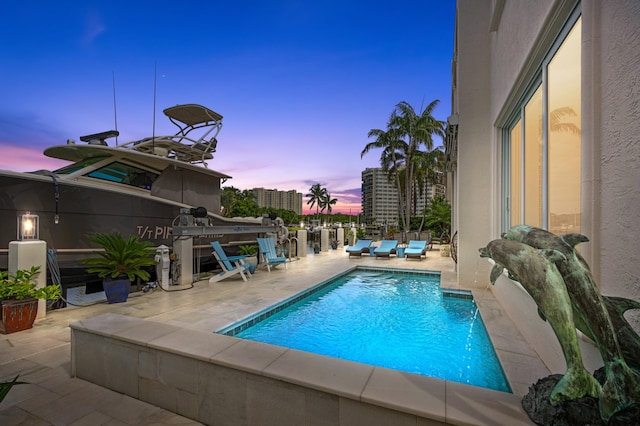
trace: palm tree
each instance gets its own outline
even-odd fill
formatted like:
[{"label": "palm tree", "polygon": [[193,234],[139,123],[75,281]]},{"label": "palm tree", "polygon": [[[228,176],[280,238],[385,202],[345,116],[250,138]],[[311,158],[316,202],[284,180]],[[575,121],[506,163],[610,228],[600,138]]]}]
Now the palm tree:
[{"label": "palm tree", "polygon": [[[440,100],[434,100],[421,112],[417,114],[412,106],[405,101],[398,103],[387,122],[387,130],[373,129],[369,131],[368,137],[376,137],[376,140],[367,144],[361,153],[361,157],[373,148],[383,148],[380,159],[381,167],[389,173],[390,179],[394,177],[400,199],[399,214],[402,219],[404,231],[409,231],[410,225],[412,199],[415,197],[414,190],[416,183],[416,171],[418,159],[424,152],[429,153],[434,150],[434,136],[445,137],[445,122],[435,119],[432,114]],[[424,145],[425,151],[421,149]]]},{"label": "palm tree", "polygon": [[223,187],[221,195],[221,214],[226,217],[230,217],[229,216],[234,204],[241,198],[241,191],[233,186]]},{"label": "palm tree", "polygon": [[575,135],[580,135],[581,131],[580,127],[570,122],[564,121],[564,116],[577,116],[576,112],[572,108],[568,107],[561,107],[552,111],[549,115],[549,127],[550,131],[555,132],[565,131]]},{"label": "palm tree", "polygon": [[338,200],[335,198],[331,198],[331,196],[327,191],[326,193],[326,188],[322,188],[325,190],[325,193],[322,200],[323,210],[326,208],[327,209],[327,213],[330,214],[332,213],[332,206],[336,204]]},{"label": "palm tree", "polygon": [[414,178],[415,182],[413,190],[412,217],[419,213],[417,210],[418,199],[424,196],[426,188],[426,185],[436,183],[438,180],[438,170],[443,170],[444,158],[443,146],[439,146],[430,151],[422,151],[418,152],[415,158],[416,165]]},{"label": "palm tree", "polygon": [[439,100],[434,100],[421,112],[418,115],[411,105],[404,101],[397,104],[388,124],[393,128],[396,129],[401,137],[406,139],[405,163],[406,171],[404,197],[404,207],[405,205],[403,220],[404,230],[409,232],[411,213],[411,202],[413,194],[413,188],[415,184],[416,163],[417,163],[416,157],[420,156],[421,149],[423,145],[427,153],[434,150],[434,135],[439,136],[444,139],[446,126],[445,122],[435,119],[432,114],[435,107],[439,104]]},{"label": "palm tree", "polygon": [[326,189],[321,187],[321,183],[316,183],[310,187],[309,193],[304,196],[309,198],[306,205],[310,205],[310,208],[313,208],[314,205],[316,205],[316,216],[318,215]]}]

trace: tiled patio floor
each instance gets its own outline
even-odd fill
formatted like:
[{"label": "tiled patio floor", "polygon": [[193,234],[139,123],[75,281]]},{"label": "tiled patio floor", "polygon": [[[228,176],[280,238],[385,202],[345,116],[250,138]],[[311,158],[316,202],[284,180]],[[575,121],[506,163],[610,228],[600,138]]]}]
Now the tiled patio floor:
[{"label": "tiled patio floor", "polygon": [[[236,321],[356,265],[371,265],[441,271],[442,286],[457,288],[453,260],[448,257],[441,257],[436,246],[423,261],[399,259],[376,259],[365,255],[361,258],[349,258],[343,249],[333,250],[295,260],[270,272],[262,268],[246,283],[237,275],[213,284],[201,280],[186,290],[175,285],[170,293],[159,289],[149,293],[133,293],[125,304],[112,304],[100,303],[92,306],[72,307],[49,312],[45,319],[38,320],[32,329],[8,335],[0,335],[0,380],[9,380],[20,373],[20,380],[30,383],[14,387],[0,406],[0,425],[185,425],[198,423],[159,408],[70,376],[70,323],[104,313],[117,313],[204,331],[213,331]],[[523,396],[530,384],[549,373],[506,316],[485,285],[472,291],[515,394]]]}]

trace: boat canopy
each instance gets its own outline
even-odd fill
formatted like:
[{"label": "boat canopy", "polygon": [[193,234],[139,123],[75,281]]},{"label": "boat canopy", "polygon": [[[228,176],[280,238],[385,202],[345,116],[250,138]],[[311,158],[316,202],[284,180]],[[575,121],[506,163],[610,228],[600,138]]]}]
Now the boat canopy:
[{"label": "boat canopy", "polygon": [[[200,163],[207,167],[206,160],[212,159],[217,145],[217,138],[222,126],[222,116],[206,107],[196,104],[184,104],[167,108],[163,111],[173,124],[180,129],[174,136],[156,136],[125,144],[122,146],[138,151],[163,156],[190,163]],[[189,134],[196,129],[206,129],[198,136],[193,136]]]},{"label": "boat canopy", "polygon": [[[219,114],[203,106],[195,104],[184,104],[166,108],[163,112],[175,125],[175,120],[179,121],[185,125],[193,127],[199,124],[210,124],[208,123],[214,124],[221,121],[223,117]],[[176,124],[179,128],[183,126]]]}]

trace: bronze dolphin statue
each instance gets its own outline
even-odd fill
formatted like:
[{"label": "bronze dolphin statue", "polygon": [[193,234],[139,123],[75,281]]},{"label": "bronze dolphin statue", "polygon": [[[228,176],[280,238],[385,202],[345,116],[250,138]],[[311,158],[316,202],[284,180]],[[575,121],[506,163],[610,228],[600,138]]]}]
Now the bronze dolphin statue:
[{"label": "bronze dolphin statue", "polygon": [[601,386],[593,376],[585,369],[574,323],[570,299],[562,277],[551,259],[564,257],[560,252],[550,250],[545,254],[523,243],[502,239],[498,239],[490,242],[485,248],[480,249],[481,256],[493,258],[495,265],[491,272],[492,285],[502,273],[504,268],[508,269],[510,274],[519,281],[536,303],[540,311],[550,324],[560,343],[567,367],[565,374],[551,392],[551,403],[577,399],[587,395],[597,398],[601,395]]},{"label": "bronze dolphin statue", "polygon": [[[620,349],[628,366],[632,368],[635,372],[640,374],[640,337],[631,326],[624,316],[626,311],[631,310],[640,309],[640,302],[627,298],[601,295],[616,335]],[[534,228],[529,226],[523,225],[513,227],[510,231],[510,234],[504,233],[502,238],[507,238],[520,241],[521,234],[529,234]],[[582,321],[581,315],[574,311],[574,319],[576,323],[576,327],[585,335],[592,340],[596,340],[592,334],[589,326]],[[569,234],[558,237],[570,243],[589,241],[586,236],[579,234]],[[541,246],[548,237],[548,231],[540,232],[540,228],[535,228],[538,231],[532,234],[532,238],[538,235],[534,241],[535,246]],[[585,269],[589,270],[589,266],[579,252],[576,252],[576,257]]]},{"label": "bronze dolphin statue", "polygon": [[554,250],[563,254],[564,259],[556,257],[552,259],[562,276],[572,303],[576,324],[585,329],[585,333],[596,342],[604,363],[606,377],[599,403],[600,416],[607,422],[612,415],[626,408],[640,403],[640,377],[627,364],[620,346],[608,311],[596,285],[587,263],[574,248],[578,243],[589,241],[586,236],[579,234],[570,234],[559,236],[542,229],[524,225],[512,227],[505,235],[506,239],[523,243],[537,249]]},{"label": "bronze dolphin statue", "polygon": [[[631,326],[624,316],[626,311],[631,310],[640,309],[640,302],[627,298],[602,295],[605,306],[608,312],[617,337],[620,348],[628,365],[638,373],[640,374],[640,337]],[[583,333],[587,334],[582,329]]]}]

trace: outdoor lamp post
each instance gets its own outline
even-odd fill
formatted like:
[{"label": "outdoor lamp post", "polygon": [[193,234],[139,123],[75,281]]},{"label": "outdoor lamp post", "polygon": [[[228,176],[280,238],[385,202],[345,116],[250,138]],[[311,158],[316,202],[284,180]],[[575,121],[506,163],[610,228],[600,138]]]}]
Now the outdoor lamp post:
[{"label": "outdoor lamp post", "polygon": [[18,216],[18,234],[17,238],[19,241],[32,240],[39,240],[39,219],[38,215],[32,214],[28,211],[26,213]]},{"label": "outdoor lamp post", "polygon": [[[28,211],[24,214],[18,215],[17,220],[17,241],[10,241],[8,249],[8,270],[11,274],[15,274],[19,270],[24,270],[29,269],[34,266],[40,266],[40,272],[35,280],[38,288],[46,286],[47,268],[46,260],[47,256],[47,251],[46,242],[39,239],[39,216]],[[38,303],[37,319],[44,318],[46,313],[46,301],[39,298]]]}]

